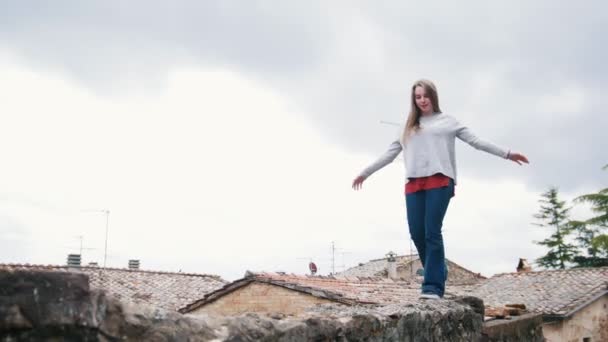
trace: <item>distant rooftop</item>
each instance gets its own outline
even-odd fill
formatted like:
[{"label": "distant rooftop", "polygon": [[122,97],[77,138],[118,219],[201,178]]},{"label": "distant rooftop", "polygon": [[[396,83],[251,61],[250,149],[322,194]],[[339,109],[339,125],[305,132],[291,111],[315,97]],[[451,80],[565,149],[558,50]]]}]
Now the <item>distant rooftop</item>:
[{"label": "distant rooftop", "polygon": [[[379,259],[373,259],[365,263],[361,263],[357,266],[348,269],[342,272],[338,273],[338,275],[350,277],[379,277],[383,275],[386,271],[388,267],[388,258],[381,258]],[[408,264],[413,261],[418,260],[418,254],[413,254],[411,255],[403,255],[395,257],[397,264]]]},{"label": "distant rooftop", "polygon": [[143,303],[173,311],[195,300],[199,299],[206,294],[224,286],[228,282],[216,275],[155,271],[131,269],[91,267],[87,266],[73,267],[53,265],[9,264],[0,264],[0,271],[24,271],[80,272],[89,276],[89,284],[91,288],[105,290],[112,295],[124,301],[136,303]]},{"label": "distant rooftop", "polygon": [[319,298],[323,298],[348,305],[369,304],[408,303],[416,302],[420,293],[419,284],[392,280],[387,278],[374,278],[331,276],[320,276],[300,275],[265,272],[260,273],[250,273],[245,277],[228,284],[221,288],[202,297],[179,310],[185,313],[190,312],[227,294],[253,282],[266,283],[309,294]]},{"label": "distant rooftop", "polygon": [[483,298],[485,305],[500,306],[507,304],[521,303],[525,304],[528,310],[549,315],[567,317],[602,296],[608,294],[608,266],[598,268],[578,268],[563,270],[511,273],[498,274],[483,282],[468,294]]},{"label": "distant rooftop", "polygon": [[[354,277],[387,277],[388,263],[388,258],[381,258],[379,259],[374,259],[336,274],[339,276]],[[446,259],[450,268],[450,272],[448,278],[448,284],[471,284],[476,283],[486,278],[459,265],[448,259]],[[422,268],[418,254],[412,254],[410,255],[403,255],[394,257],[398,268],[404,268],[411,269],[411,273],[415,274],[418,268]]]}]

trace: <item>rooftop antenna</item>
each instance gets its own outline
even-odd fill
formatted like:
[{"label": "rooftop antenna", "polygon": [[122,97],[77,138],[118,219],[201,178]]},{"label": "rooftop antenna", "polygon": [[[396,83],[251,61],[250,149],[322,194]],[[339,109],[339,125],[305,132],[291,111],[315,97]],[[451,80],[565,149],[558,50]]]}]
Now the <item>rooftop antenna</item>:
[{"label": "rooftop antenna", "polygon": [[335,243],[334,241],[330,242],[332,243],[332,275],[335,274]]},{"label": "rooftop antenna", "polygon": [[80,250],[78,256],[79,254],[82,258],[83,252],[83,250],[94,250],[97,248],[89,248],[83,247],[83,245],[84,235],[77,235],[79,236],[75,236],[75,238],[79,239],[79,247],[69,246],[64,246],[64,248],[67,248],[71,250],[76,249]]},{"label": "rooftop antenna", "polygon": [[[335,275],[335,255],[336,251],[340,251],[343,249],[339,248],[336,248],[335,245],[335,241],[332,241],[331,243],[332,261],[332,270],[331,275]],[[342,254],[343,255],[351,252],[341,252]]]},{"label": "rooftop antenna", "polygon": [[400,126],[400,124],[395,122],[380,120],[379,122],[382,124],[390,125],[395,126]]},{"label": "rooftop antenna", "polygon": [[75,236],[80,240],[79,254],[82,256],[83,254],[83,250],[94,250],[97,248],[84,248],[83,245],[84,235]]},{"label": "rooftop antenna", "polygon": [[107,256],[108,237],[109,217],[110,211],[107,209],[92,209],[94,210],[89,209],[87,210],[81,210],[81,212],[94,212],[101,213],[105,214],[106,218],[105,235],[104,257],[103,268],[106,268]]}]

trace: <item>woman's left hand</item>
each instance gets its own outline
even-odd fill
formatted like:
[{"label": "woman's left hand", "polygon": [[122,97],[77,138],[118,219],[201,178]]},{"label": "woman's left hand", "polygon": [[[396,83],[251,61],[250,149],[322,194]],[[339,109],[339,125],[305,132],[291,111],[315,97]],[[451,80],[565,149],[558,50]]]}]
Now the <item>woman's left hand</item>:
[{"label": "woman's left hand", "polygon": [[508,159],[519,164],[520,165],[522,165],[522,162],[528,164],[529,162],[527,158],[523,155],[519,153],[509,153]]}]

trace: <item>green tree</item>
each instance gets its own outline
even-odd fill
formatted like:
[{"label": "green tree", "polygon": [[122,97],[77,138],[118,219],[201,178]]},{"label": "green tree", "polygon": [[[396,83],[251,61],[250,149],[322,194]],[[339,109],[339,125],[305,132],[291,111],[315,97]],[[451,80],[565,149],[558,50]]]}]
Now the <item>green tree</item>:
[{"label": "green tree", "polygon": [[593,226],[588,224],[587,221],[579,221],[576,220],[568,222],[572,231],[576,233],[576,240],[580,249],[584,250],[589,256],[594,256],[597,254],[597,250],[592,246],[592,242],[594,238],[598,235],[598,229]]},{"label": "green tree", "polygon": [[601,253],[602,256],[607,257],[608,257],[608,236],[607,234],[603,234],[596,237],[592,240],[592,246]]},{"label": "green tree", "polygon": [[585,221],[571,221],[570,224],[572,231],[576,232],[577,236],[576,238],[579,248],[585,253],[577,253],[573,260],[577,267],[595,267],[608,266],[608,235],[604,234],[601,234],[599,228],[597,227],[587,225]]},{"label": "green tree", "polygon": [[[586,251],[586,255],[580,255],[576,256],[574,261],[578,266],[589,267],[608,266],[608,235],[602,233],[608,228],[608,188],[604,188],[597,192],[580,196],[574,200],[578,203],[588,203],[591,207],[591,211],[596,215],[584,221],[571,221],[572,229],[576,231],[578,236],[577,239],[581,248]],[[608,170],[608,164],[602,168]]]},{"label": "green tree", "polygon": [[535,224],[539,226],[551,228],[554,230],[550,237],[535,243],[545,246],[549,249],[548,253],[535,261],[540,265],[547,268],[558,268],[563,269],[572,261],[576,254],[576,247],[565,240],[572,231],[569,221],[569,212],[572,208],[566,207],[566,202],[558,199],[558,188],[552,187],[542,194],[539,201],[541,204],[539,212],[533,216],[541,222]]}]

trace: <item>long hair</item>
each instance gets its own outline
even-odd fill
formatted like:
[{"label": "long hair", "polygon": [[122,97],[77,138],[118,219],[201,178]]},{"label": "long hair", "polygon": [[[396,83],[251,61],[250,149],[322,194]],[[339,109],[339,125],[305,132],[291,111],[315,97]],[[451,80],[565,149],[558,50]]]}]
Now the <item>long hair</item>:
[{"label": "long hair", "polygon": [[416,87],[423,87],[426,93],[429,95],[434,112],[441,113],[439,106],[438,95],[437,90],[434,84],[430,80],[424,79],[420,79],[414,83],[411,89],[411,105],[410,110],[402,136],[402,143],[405,144],[407,138],[412,134],[416,132],[420,129],[420,118],[422,114],[420,110],[416,104],[415,93]]}]

